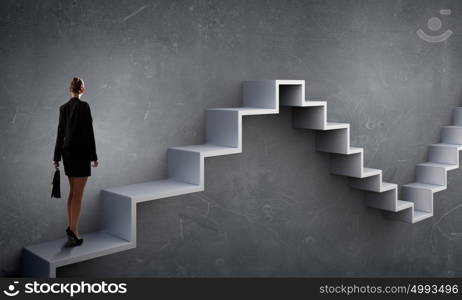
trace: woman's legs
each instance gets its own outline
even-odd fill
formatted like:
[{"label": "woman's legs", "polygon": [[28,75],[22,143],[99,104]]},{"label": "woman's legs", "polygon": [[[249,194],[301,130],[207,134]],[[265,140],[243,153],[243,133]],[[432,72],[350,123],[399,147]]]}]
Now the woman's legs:
[{"label": "woman's legs", "polygon": [[80,214],[82,203],[82,201],[85,185],[88,177],[69,177],[72,182],[73,186],[73,191],[71,203],[70,208],[70,218],[71,222],[70,225],[70,229],[75,233],[78,238],[80,238],[77,228],[78,228]]},{"label": "woman's legs", "polygon": [[74,191],[74,181],[70,179],[72,178],[70,177],[68,177],[70,188],[67,203],[67,208],[68,222],[69,228],[72,223],[71,214],[71,202],[73,197]]}]

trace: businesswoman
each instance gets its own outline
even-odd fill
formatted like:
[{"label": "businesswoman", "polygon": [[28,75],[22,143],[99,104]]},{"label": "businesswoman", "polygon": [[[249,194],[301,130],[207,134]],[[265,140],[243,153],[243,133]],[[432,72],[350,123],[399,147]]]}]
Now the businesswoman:
[{"label": "businesswoman", "polygon": [[67,210],[69,226],[67,227],[66,232],[71,243],[76,246],[81,245],[83,241],[78,232],[78,227],[83,195],[88,176],[91,176],[91,161],[94,168],[98,166],[98,161],[96,150],[91,111],[88,103],[79,99],[85,91],[84,83],[82,79],[74,77],[70,84],[69,90],[72,96],[68,101],[59,107],[59,121],[56,141],[54,153],[54,164],[57,169],[62,156],[65,173],[68,177],[70,187],[67,205]]}]

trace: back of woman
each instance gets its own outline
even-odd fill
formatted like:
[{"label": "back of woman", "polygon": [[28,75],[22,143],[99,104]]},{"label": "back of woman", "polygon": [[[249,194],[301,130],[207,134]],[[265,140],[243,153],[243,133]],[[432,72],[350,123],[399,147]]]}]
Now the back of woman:
[{"label": "back of woman", "polygon": [[92,123],[92,119],[90,107],[88,103],[73,96],[69,101],[60,107],[60,115],[62,116],[64,136],[62,147],[61,149],[56,149],[58,157],[59,155],[59,151],[66,150],[70,151],[75,157],[85,158],[91,161],[97,160],[96,150]]},{"label": "back of woman", "polygon": [[56,142],[54,152],[54,164],[57,169],[62,157],[65,173],[68,177],[70,187],[67,208],[68,220],[69,226],[65,229],[70,243],[75,246],[81,245],[83,240],[78,233],[78,226],[84,190],[87,179],[91,174],[91,162],[93,162],[93,167],[98,167],[98,160],[96,152],[95,140],[92,122],[93,121],[89,104],[79,99],[85,90],[83,80],[75,76],[71,82],[69,89],[72,95],[69,101],[59,107],[59,118]]}]

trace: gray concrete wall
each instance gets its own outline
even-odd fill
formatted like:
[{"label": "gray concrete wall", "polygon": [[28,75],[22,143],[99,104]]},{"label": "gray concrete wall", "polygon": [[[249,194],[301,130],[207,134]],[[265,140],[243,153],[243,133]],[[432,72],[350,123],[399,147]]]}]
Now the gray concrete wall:
[{"label": "gray concrete wall", "polygon": [[[162,178],[166,172],[166,149],[171,146],[204,142],[204,108],[240,105],[241,82],[247,79],[284,78],[306,79],[308,97],[327,99],[329,120],[352,123],[352,145],[366,147],[366,166],[384,169],[385,181],[403,184],[413,180],[415,164],[425,160],[427,145],[437,142],[440,127],[449,123],[452,108],[462,103],[462,1],[352,1],[166,1],[131,0],[119,1],[37,1],[1,0],[0,5],[0,275],[7,276],[18,274],[21,248],[26,245],[63,237],[66,226],[66,199],[50,199],[48,190],[52,169],[51,163],[58,118],[58,106],[70,98],[66,87],[73,76],[80,76],[86,81],[87,91],[83,98],[92,108],[100,167],[92,170],[85,194],[80,232],[98,229],[98,191],[103,188]],[[59,269],[57,276],[462,276],[462,172],[458,170],[449,173],[449,189],[436,195],[434,218],[414,225],[386,220],[379,211],[364,207],[362,193],[348,187],[348,179],[329,175],[329,155],[314,152],[314,132],[291,129],[290,109],[282,109],[279,116],[245,117],[243,154],[206,160],[206,192],[140,204],[138,208],[138,248]],[[440,17],[444,24],[438,34],[449,28],[455,33],[445,42],[433,44],[421,40],[415,33],[420,27],[430,33],[426,23],[430,17]],[[438,15],[441,8],[451,8],[452,16]],[[64,180],[63,193],[69,191]]]}]

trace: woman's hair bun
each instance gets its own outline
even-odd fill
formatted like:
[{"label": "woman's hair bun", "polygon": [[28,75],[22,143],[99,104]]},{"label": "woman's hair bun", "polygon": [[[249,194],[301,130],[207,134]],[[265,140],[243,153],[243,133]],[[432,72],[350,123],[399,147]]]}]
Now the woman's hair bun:
[{"label": "woman's hair bun", "polygon": [[73,78],[70,85],[71,89],[73,93],[80,93],[82,90],[83,84],[83,80],[81,78],[77,77],[73,77]]}]

